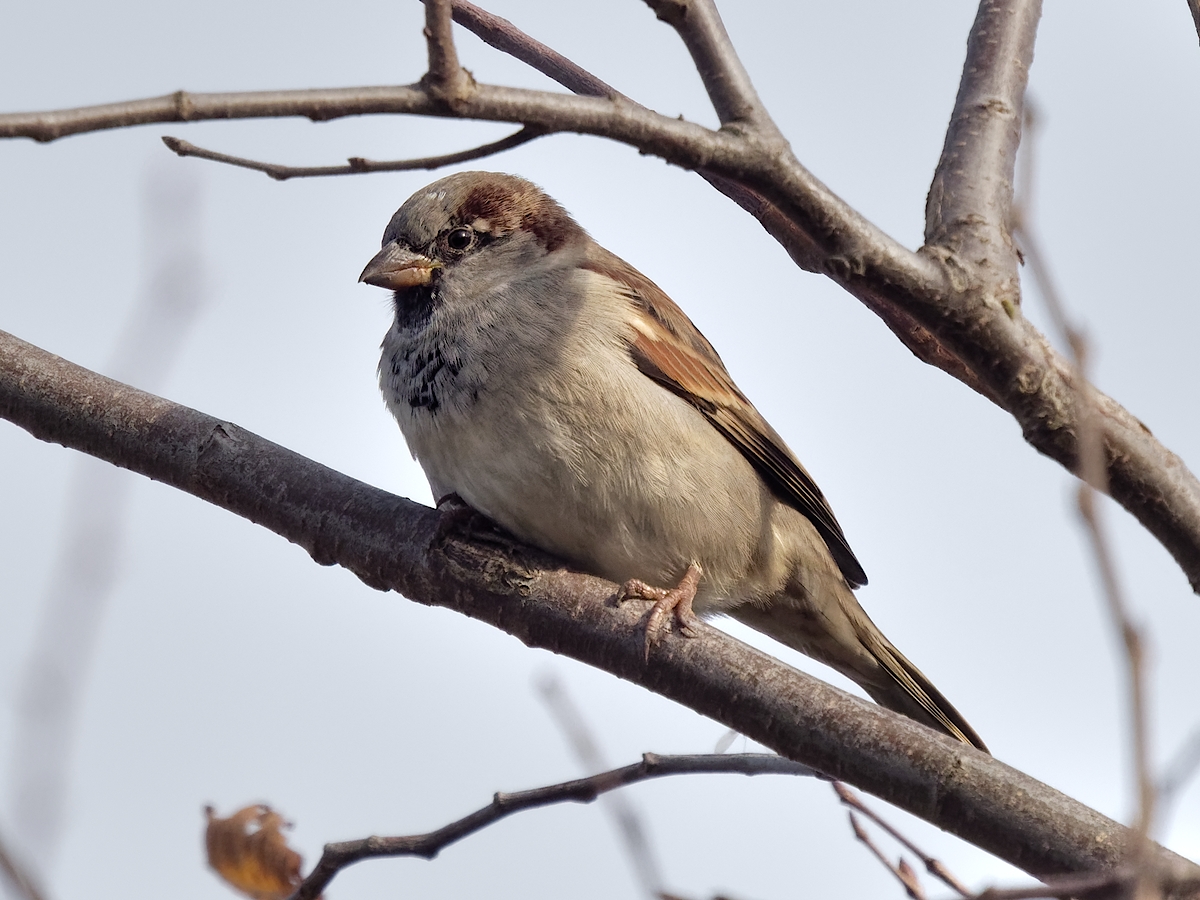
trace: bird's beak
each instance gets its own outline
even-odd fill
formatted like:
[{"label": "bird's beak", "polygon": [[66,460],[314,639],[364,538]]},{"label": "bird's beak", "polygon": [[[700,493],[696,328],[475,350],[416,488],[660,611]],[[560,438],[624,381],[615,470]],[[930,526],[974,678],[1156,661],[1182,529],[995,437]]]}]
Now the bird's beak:
[{"label": "bird's beak", "polygon": [[359,281],[387,289],[398,290],[427,284],[431,281],[433,271],[440,266],[428,258],[403,247],[396,241],[387,244],[367,265],[359,277]]}]

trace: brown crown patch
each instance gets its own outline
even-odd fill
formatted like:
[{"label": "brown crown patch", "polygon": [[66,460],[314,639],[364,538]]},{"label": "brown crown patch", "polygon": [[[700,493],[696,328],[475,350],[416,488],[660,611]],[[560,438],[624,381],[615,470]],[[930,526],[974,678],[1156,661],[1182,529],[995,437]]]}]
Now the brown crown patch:
[{"label": "brown crown patch", "polygon": [[498,176],[471,189],[458,209],[458,219],[467,224],[481,219],[489,223],[493,234],[505,234],[521,229],[532,233],[546,250],[552,251],[584,236],[584,231],[560,205],[533,184],[514,177],[504,178]]}]

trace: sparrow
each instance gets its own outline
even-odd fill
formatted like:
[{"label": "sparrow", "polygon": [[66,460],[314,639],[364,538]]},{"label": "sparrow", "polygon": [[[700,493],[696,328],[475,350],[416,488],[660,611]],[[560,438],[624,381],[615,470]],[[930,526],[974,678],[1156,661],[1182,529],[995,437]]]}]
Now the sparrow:
[{"label": "sparrow", "polygon": [[515,176],[481,171],[450,175],[416,192],[397,210],[359,281],[394,291],[395,318],[383,342],[379,378],[385,401],[438,499],[455,497],[525,542],[623,586],[621,596],[656,601],[647,621],[647,654],[662,623],[673,614],[687,634],[700,616],[725,614],[847,675],[879,704],[987,752],[982,740],[930,681],[886,638],[858,603],[853,591],[868,580],[822,492],[782,439],[734,383],[714,348],[676,304],[645,275],[595,242],[564,208],[531,182]]}]

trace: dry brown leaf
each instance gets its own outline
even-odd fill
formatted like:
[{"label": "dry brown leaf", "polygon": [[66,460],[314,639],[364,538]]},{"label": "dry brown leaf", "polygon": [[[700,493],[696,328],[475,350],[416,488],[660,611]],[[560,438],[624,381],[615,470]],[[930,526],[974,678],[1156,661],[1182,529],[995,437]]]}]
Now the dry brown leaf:
[{"label": "dry brown leaf", "polygon": [[206,805],[205,812],[208,821],[205,838],[209,865],[232,887],[254,900],[286,900],[301,883],[301,856],[289,847],[281,829],[291,825],[268,806],[259,804],[245,807],[224,820],[216,817],[214,808]]}]

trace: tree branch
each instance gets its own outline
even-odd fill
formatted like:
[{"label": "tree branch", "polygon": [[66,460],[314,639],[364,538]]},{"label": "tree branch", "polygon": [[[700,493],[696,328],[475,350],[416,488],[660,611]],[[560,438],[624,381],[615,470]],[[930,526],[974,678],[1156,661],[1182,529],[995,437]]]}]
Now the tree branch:
[{"label": "tree branch", "polygon": [[556,51],[520,30],[510,21],[486,11],[466,0],[451,0],[453,20],[494,48],[521,61],[577,94],[601,97],[625,97],[619,91]]},{"label": "tree branch", "polygon": [[1021,133],[1023,103],[1042,0],[982,0],[967,42],[967,55],[954,108],[942,152],[927,199],[924,252],[939,254],[1000,303],[1016,306],[1020,297],[1016,252],[1010,234],[1010,214],[1013,192],[1013,174]]},{"label": "tree branch", "polygon": [[[967,897],[971,892],[940,861],[924,852],[913,842],[861,801],[859,797],[843,784],[834,781],[833,786],[835,792],[843,804],[867,818],[907,849],[922,862],[928,872],[962,896]],[[856,824],[854,828],[857,837],[859,828]]]},{"label": "tree branch", "polygon": [[199,147],[187,141],[171,136],[162,136],[163,143],[180,157],[196,157],[262,172],[279,181],[302,177],[318,177],[393,171],[432,169],[491,156],[527,143],[546,134],[539,129],[527,127],[500,140],[466,150],[436,156],[392,161],[378,161],[357,157],[350,157],[346,166],[298,167],[258,161],[226,154]]},{"label": "tree branch", "polygon": [[[107,379],[0,332],[0,414],[40,438],[73,447],[183,490],[255,522],[302,546],[318,563],[343,565],[371,587],[399,592],[423,604],[443,606],[496,626],[530,645],[570,656],[681,703],[812,769],[850,783],[931,822],[1037,876],[1114,869],[1120,862],[1129,830],[1031,778],[963,744],[822,683],[705,625],[696,639],[667,634],[645,661],[641,613],[636,604],[614,605],[615,584],[562,569],[554,559],[495,537],[489,544],[472,543],[439,529],[439,513],[356,481],[234,426]],[[1171,878],[1200,878],[1200,868],[1163,849],[1155,847],[1154,860]]]},{"label": "tree branch", "polygon": [[714,3],[710,0],[645,0],[659,19],[671,25],[683,40],[722,125],[734,125],[759,131],[763,136],[783,140],[781,135],[762,103],[730,39]]},{"label": "tree branch", "polygon": [[453,41],[451,8],[450,0],[425,0],[426,22],[424,32],[427,41],[429,65],[427,74],[422,83],[427,87],[434,98],[444,103],[452,110],[456,110],[474,93],[474,79],[460,65]]},{"label": "tree branch", "polygon": [[515,793],[496,793],[491,804],[432,832],[404,837],[377,837],[327,844],[320,860],[298,889],[292,900],[315,900],[339,872],[348,866],[366,859],[407,856],[432,859],[444,848],[510,815],[527,810],[564,802],[590,803],[607,792],[646,780],[674,775],[707,773],[752,775],[779,774],[812,776],[818,774],[806,767],[770,754],[749,754],[725,756],[701,755],[662,756],[646,752],[641,762],[581,779]]}]

